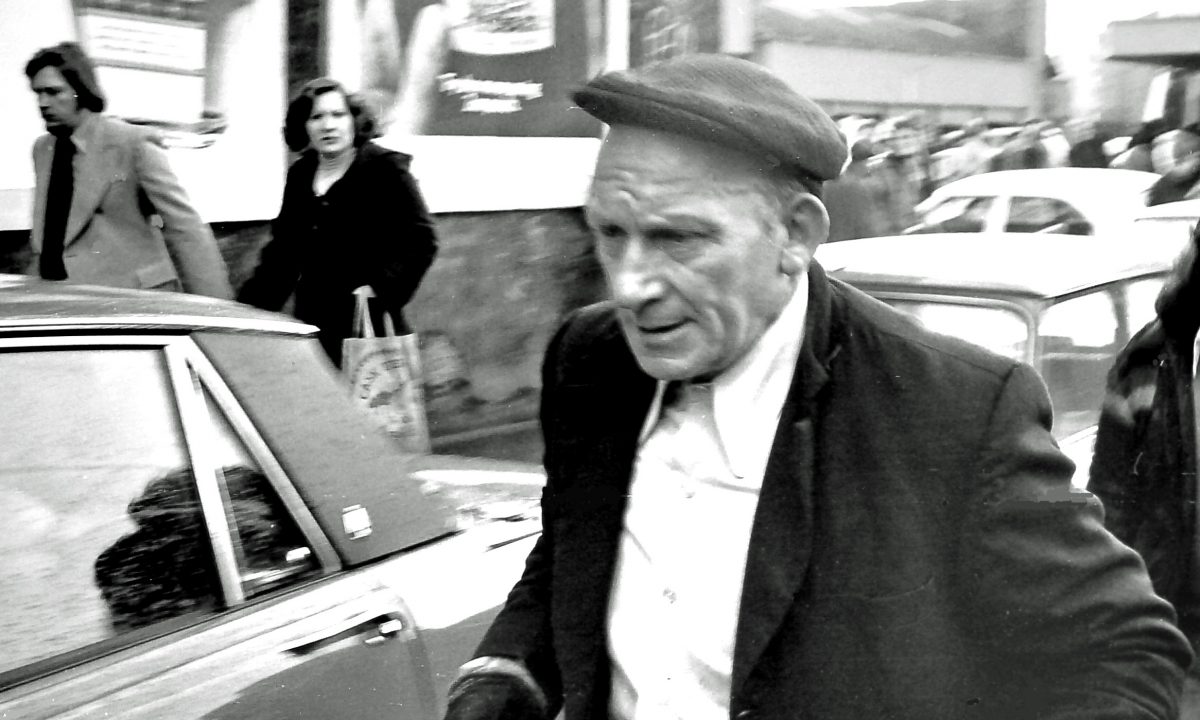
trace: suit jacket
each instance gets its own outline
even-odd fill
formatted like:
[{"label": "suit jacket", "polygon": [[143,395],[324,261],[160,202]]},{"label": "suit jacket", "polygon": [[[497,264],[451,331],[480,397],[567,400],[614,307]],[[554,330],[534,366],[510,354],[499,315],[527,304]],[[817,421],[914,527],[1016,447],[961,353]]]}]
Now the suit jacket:
[{"label": "suit jacket", "polygon": [[[211,231],[192,208],[153,132],[103,115],[89,114],[73,135],[76,147],[73,195],[65,233],[63,258],[70,281],[119,287],[171,289],[229,299],[233,296],[225,264]],[[48,187],[55,139],[47,133],[34,142],[33,157],[36,180],[31,239],[32,256],[25,272],[38,276]],[[161,230],[156,226],[154,215],[161,220]]]},{"label": "suit jacket", "polygon": [[411,156],[365,142],[347,172],[320,198],[314,196],[312,185],[318,162],[315,151],[306,152],[289,169],[281,210],[272,227],[272,240],[263,250],[255,272],[239,291],[240,301],[277,311],[294,291],[296,317],[321,328],[321,342],[336,362],[340,357],[341,340],[350,335],[354,308],[353,289],[368,284],[377,296],[379,309],[388,311],[402,329],[406,326],[402,310],[415,292],[437,252],[435,225],[409,169]]},{"label": "suit jacket", "polygon": [[[831,281],[813,264],[804,343],[765,473],[748,553],[732,671],[731,718],[1164,718],[1171,717],[1191,654],[1167,603],[1153,594],[1142,560],[1103,529],[1101,507],[1093,496],[1070,490],[1072,466],[1052,441],[1050,407],[1044,387],[1031,369],[954,339],[929,333],[904,316],[840,282]],[[543,531],[521,578],[476,653],[525,661],[550,698],[564,702],[567,720],[605,719],[610,684],[605,627],[608,597],[639,430],[653,395],[654,381],[640,371],[609,309],[593,306],[566,324],[549,348],[544,371],[542,422],[546,441]]]}]

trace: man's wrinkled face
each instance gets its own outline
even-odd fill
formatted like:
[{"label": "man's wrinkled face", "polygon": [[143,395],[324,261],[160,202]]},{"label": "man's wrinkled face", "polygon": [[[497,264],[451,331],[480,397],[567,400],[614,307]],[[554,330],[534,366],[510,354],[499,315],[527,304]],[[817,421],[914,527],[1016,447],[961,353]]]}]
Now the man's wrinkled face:
[{"label": "man's wrinkled face", "polygon": [[31,88],[36,96],[39,110],[48,132],[69,131],[78,126],[81,119],[80,110],[75,92],[57,67],[47,66],[38,71],[31,80]]},{"label": "man's wrinkled face", "polygon": [[790,298],[798,273],[806,267],[810,254],[797,248],[778,203],[767,194],[763,172],[751,158],[735,151],[677,136],[628,126],[614,126],[602,146],[585,212],[595,238],[597,253],[618,311],[622,328],[642,369],[657,379],[712,378],[738,361],[759,339]]}]

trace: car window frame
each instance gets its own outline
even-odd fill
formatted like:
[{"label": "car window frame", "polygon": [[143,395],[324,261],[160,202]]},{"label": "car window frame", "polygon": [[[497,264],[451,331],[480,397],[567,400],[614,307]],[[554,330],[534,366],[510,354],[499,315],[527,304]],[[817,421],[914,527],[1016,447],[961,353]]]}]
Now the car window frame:
[{"label": "car window frame", "polygon": [[[178,632],[197,633],[239,616],[250,606],[272,602],[296,589],[331,576],[342,569],[342,562],[283,468],[229,388],[196,343],[186,334],[164,335],[135,331],[123,334],[74,334],[0,337],[0,352],[52,352],[58,350],[147,349],[161,355],[193,476],[222,594],[223,609],[205,617],[169,619],[149,626],[68,650],[0,674],[0,693],[141,645],[156,645]],[[228,524],[228,497],[213,448],[212,423],[203,397],[206,388],[232,429],[284,505],[316,559],[318,571],[313,577],[247,600],[242,588],[236,530]]]}]

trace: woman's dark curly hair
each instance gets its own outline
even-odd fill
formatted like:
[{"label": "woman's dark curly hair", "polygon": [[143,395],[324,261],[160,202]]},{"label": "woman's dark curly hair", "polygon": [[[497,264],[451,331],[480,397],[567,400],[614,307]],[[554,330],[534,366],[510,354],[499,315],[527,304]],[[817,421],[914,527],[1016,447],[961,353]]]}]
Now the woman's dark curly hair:
[{"label": "woman's dark curly hair", "polygon": [[27,62],[24,71],[30,81],[45,67],[54,67],[59,71],[76,95],[78,107],[96,112],[102,112],[106,104],[105,98],[97,80],[93,64],[79,44],[72,42],[64,42],[57,45],[41,49]]},{"label": "woman's dark curly hair", "polygon": [[376,119],[374,111],[361,96],[348,92],[338,81],[323,77],[311,80],[304,85],[288,106],[284,128],[284,139],[289,148],[298,153],[309,147],[310,140],[306,127],[317,97],[328,92],[336,92],[341,94],[345,100],[355,124],[354,147],[360,147],[367,141],[378,136]]}]

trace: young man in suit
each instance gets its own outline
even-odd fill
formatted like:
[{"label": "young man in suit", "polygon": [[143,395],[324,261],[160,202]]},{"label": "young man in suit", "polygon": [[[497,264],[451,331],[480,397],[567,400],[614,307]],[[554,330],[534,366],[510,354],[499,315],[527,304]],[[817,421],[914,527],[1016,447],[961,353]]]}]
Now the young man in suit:
[{"label": "young man in suit", "polygon": [[691,55],[638,69],[601,75],[574,96],[579,107],[611,125],[599,154],[586,211],[612,299],[570,317],[551,343],[544,366],[542,408],[547,483],[542,500],[543,532],[505,606],[450,691],[447,718],[551,718],[562,708],[570,720],[861,718],[1171,718],[1191,654],[1166,602],[1154,594],[1142,560],[1105,530],[1096,498],[1071,489],[1072,465],[1052,441],[1047,391],[1031,368],[922,328],[916,321],[827,276],[812,256],[829,231],[820,185],[841,173],[847,153],[844,139],[823,110],[753,63],[722,56]]},{"label": "young man in suit", "polygon": [[28,273],[52,280],[69,280],[118,287],[166,289],[225,298],[233,297],[226,267],[211,231],[192,208],[153,132],[101,114],[106,104],[89,59],[77,44],[67,42],[38,51],[24,67],[48,133],[38,138],[33,149],[36,184]]}]

